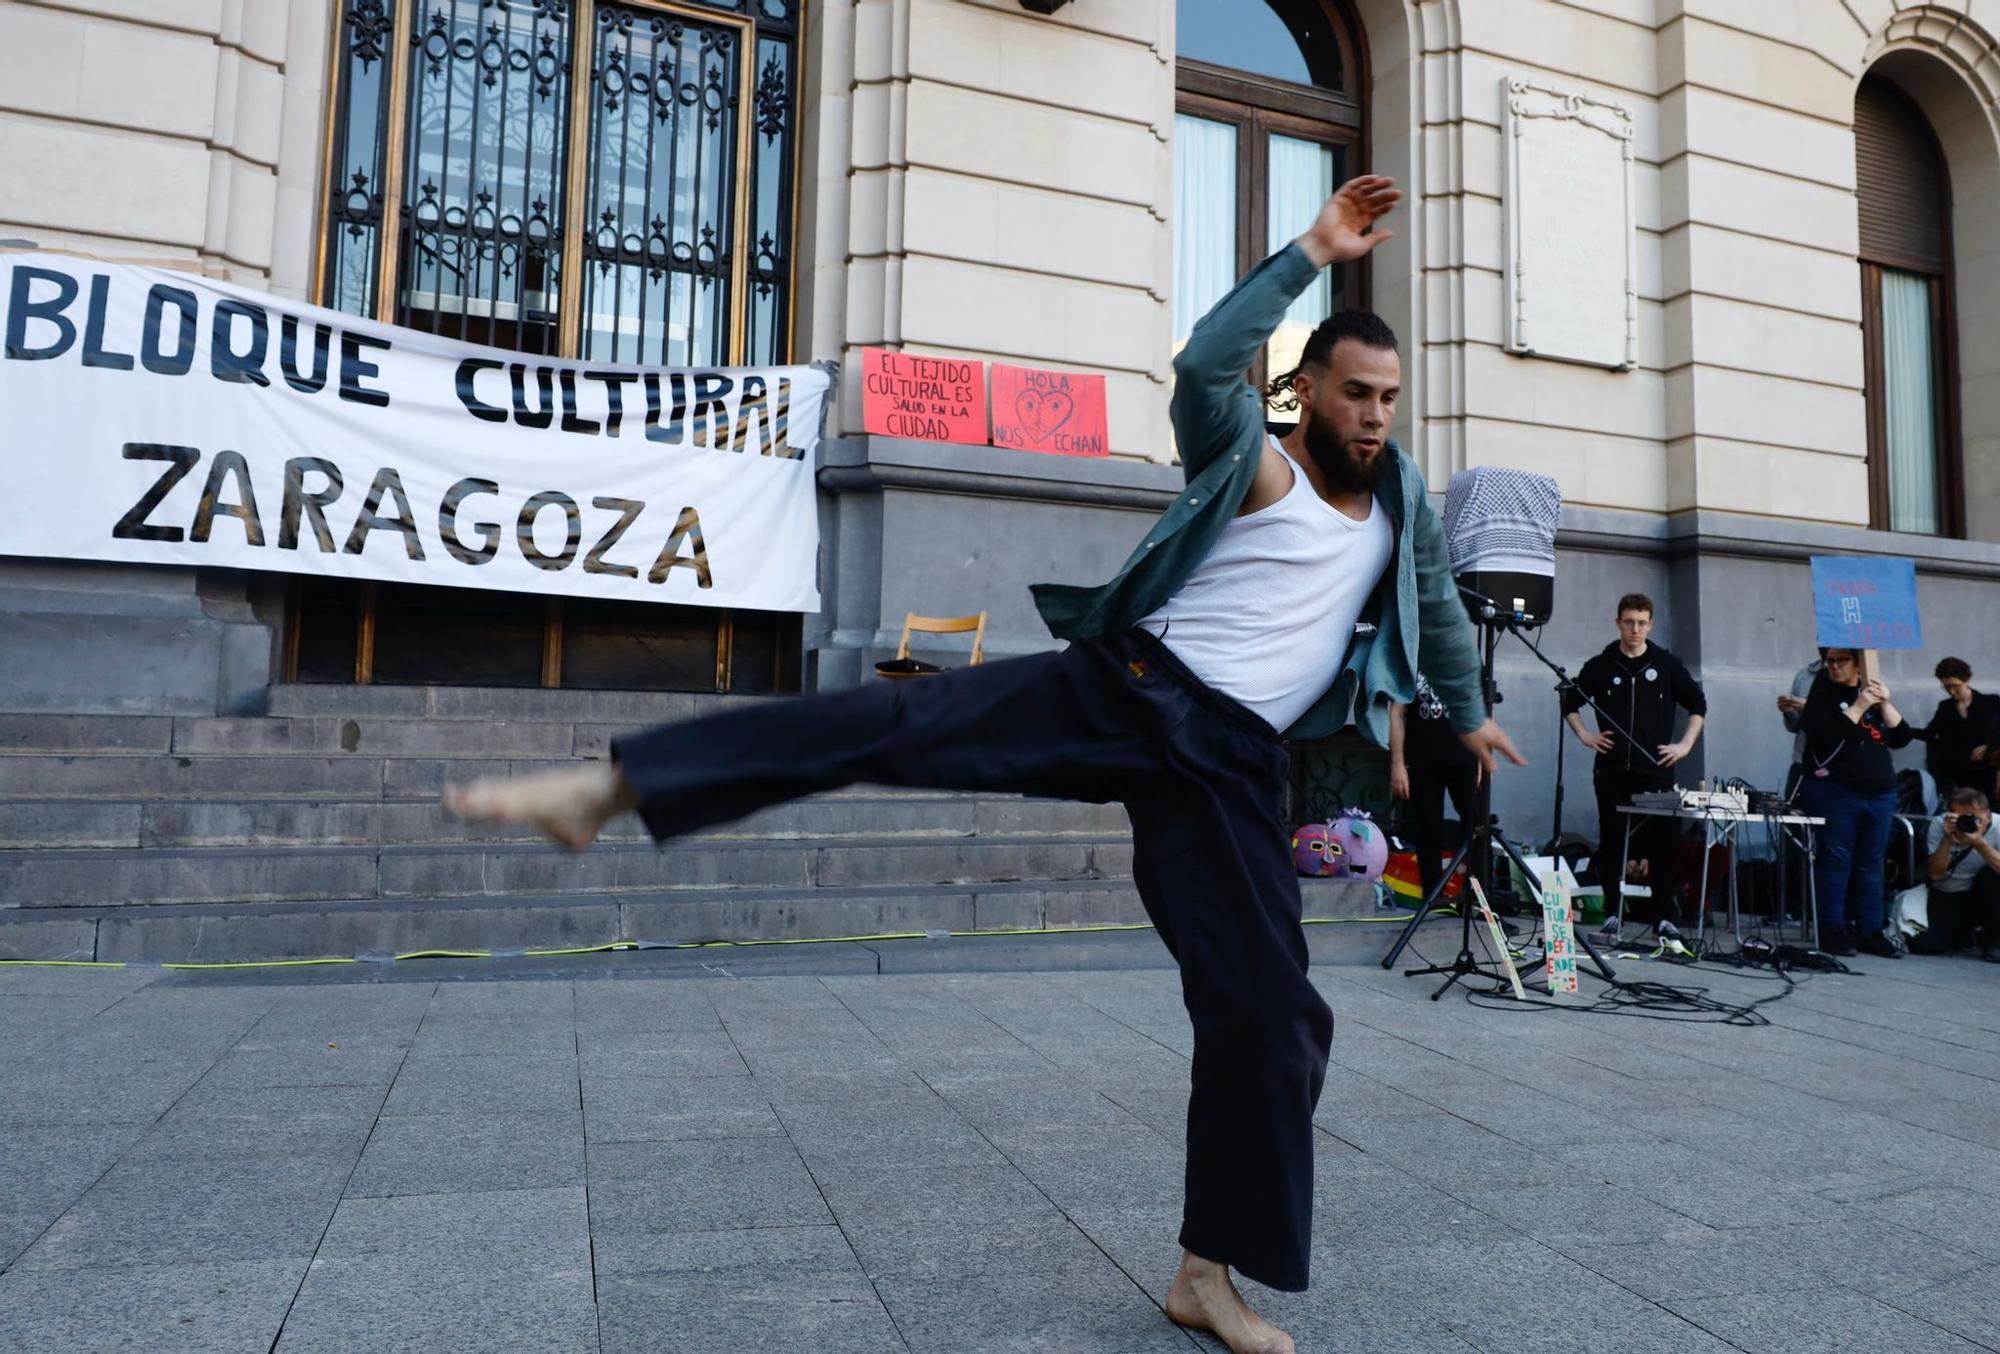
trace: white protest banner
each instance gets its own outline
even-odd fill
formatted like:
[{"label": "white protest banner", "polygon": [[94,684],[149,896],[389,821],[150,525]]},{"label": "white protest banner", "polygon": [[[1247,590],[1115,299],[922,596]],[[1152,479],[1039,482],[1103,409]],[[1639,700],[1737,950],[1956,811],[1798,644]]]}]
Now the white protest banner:
[{"label": "white protest banner", "polygon": [[543,357],[465,344],[175,272],[40,254],[0,255],[0,555],[225,567],[610,599],[809,612],[819,609],[813,457],[833,380],[828,366],[662,369]]}]

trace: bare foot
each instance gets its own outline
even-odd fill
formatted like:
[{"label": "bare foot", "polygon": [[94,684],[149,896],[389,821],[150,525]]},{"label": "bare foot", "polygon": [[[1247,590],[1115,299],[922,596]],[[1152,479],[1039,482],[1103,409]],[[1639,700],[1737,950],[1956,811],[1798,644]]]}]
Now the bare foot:
[{"label": "bare foot", "polygon": [[1164,1307],[1171,1320],[1183,1326],[1212,1332],[1235,1354],[1295,1354],[1294,1342],[1288,1335],[1253,1313],[1232,1283],[1227,1267],[1185,1252]]},{"label": "bare foot", "polygon": [[446,785],[440,798],[445,813],[463,820],[482,823],[532,825],[568,849],[580,851],[589,846],[609,819],[635,805],[631,790],[612,762],[599,762],[582,768],[549,772],[517,778],[487,777],[467,783]]}]

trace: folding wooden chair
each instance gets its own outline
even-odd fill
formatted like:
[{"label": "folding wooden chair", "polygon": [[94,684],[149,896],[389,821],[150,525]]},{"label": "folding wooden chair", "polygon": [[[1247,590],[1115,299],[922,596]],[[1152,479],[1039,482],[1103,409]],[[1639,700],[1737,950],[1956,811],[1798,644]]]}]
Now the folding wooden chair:
[{"label": "folding wooden chair", "polygon": [[876,664],[877,673],[885,678],[896,679],[934,674],[947,670],[942,666],[915,659],[909,656],[912,632],[935,634],[974,633],[969,663],[974,666],[983,662],[983,639],[988,613],[981,611],[975,615],[943,618],[921,616],[907,612],[896,657]]}]

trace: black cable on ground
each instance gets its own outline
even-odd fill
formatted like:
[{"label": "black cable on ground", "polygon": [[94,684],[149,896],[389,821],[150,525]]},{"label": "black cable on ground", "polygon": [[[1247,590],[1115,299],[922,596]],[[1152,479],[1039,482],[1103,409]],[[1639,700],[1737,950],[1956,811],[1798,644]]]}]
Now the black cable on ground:
[{"label": "black cable on ground", "polygon": [[[1511,987],[1482,988],[1467,986],[1466,997],[1470,1004],[1497,1009],[1567,1011],[1572,1013],[1613,1015],[1686,1023],[1717,1023],[1757,1028],[1771,1024],[1760,1008],[1788,997],[1803,981],[1777,967],[1769,974],[1752,975],[1783,983],[1781,990],[1747,1003],[1733,1003],[1710,996],[1707,988],[1648,981],[1606,980],[1579,970],[1579,975],[1603,984],[1603,990],[1592,1000],[1531,996],[1524,1002],[1513,995]],[[1699,964],[1683,963],[1685,969],[1699,970]],[[1746,976],[1744,972],[1732,972],[1731,976]]]}]

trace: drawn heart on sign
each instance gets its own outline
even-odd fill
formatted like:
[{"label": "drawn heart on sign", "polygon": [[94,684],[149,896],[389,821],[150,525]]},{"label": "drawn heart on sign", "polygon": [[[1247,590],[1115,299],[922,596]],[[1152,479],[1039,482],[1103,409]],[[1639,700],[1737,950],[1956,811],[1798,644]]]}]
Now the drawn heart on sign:
[{"label": "drawn heart on sign", "polygon": [[1074,411],[1074,400],[1068,393],[1058,390],[1044,390],[1028,386],[1019,391],[1014,400],[1016,413],[1031,441],[1038,443],[1043,441],[1066,422]]}]

